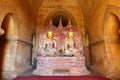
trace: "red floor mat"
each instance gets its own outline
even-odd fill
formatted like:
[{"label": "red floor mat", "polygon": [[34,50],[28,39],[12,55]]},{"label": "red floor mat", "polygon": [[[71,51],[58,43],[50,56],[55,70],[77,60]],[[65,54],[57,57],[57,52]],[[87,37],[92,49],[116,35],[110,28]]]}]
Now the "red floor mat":
[{"label": "red floor mat", "polygon": [[94,76],[18,76],[20,77],[16,77],[16,78],[12,80],[110,80],[112,79],[104,78],[106,77]]}]

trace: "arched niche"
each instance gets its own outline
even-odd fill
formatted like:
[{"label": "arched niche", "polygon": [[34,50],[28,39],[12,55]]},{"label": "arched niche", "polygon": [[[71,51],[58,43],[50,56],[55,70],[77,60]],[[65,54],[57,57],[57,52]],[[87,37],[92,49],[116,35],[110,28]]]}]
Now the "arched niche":
[{"label": "arched niche", "polygon": [[76,23],[76,22],[72,14],[68,11],[63,8],[58,8],[56,9],[49,14],[45,22],[45,26],[49,25],[50,20],[52,19],[53,25],[57,27],[59,23],[60,17],[62,22],[63,27],[67,26],[70,18],[71,23],[73,26],[77,26]]},{"label": "arched niche", "polygon": [[106,60],[105,63],[106,61],[105,66],[107,69],[107,74],[109,77],[113,77],[119,74],[120,74],[119,70],[120,72],[120,36],[119,32],[120,26],[120,21],[118,17],[114,14],[108,14],[107,18],[106,19],[105,25],[104,28],[105,26],[104,31],[105,44],[106,54],[105,55],[106,57],[105,58]]},{"label": "arched niche", "polygon": [[119,28],[120,24],[119,19],[115,14],[110,14],[107,21],[105,31],[105,36],[119,36],[119,32],[120,26]]},{"label": "arched niche", "polygon": [[[16,43],[17,33],[15,23],[14,18],[12,13],[8,13],[4,18],[2,22],[1,28],[4,30],[4,34],[0,36],[0,46],[1,44],[0,49],[0,54],[1,54],[0,59],[0,63],[1,67],[0,65],[0,70],[7,73],[8,72],[14,71],[15,67],[15,57],[16,49],[17,41]],[[2,75],[4,75],[3,73]]]},{"label": "arched niche", "polygon": [[58,27],[59,23],[60,18],[63,26],[64,27],[66,27],[68,24],[68,18],[64,15],[58,14],[60,15],[58,15],[53,18],[52,19],[53,25],[57,27]]}]

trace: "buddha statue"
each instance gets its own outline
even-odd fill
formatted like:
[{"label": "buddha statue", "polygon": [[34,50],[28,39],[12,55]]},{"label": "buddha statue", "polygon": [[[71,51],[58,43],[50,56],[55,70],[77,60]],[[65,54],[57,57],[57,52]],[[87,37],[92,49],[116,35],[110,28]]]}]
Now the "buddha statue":
[{"label": "buddha statue", "polygon": [[71,56],[69,55],[73,56],[77,56],[80,55],[80,51],[78,46],[78,42],[75,38],[74,40],[74,32],[71,31],[67,33],[67,39],[65,41],[65,46],[64,47],[65,51],[65,55]]},{"label": "buddha statue", "polygon": [[55,38],[54,40],[54,35],[52,31],[48,31],[46,34],[46,39],[44,39],[43,44],[40,50],[41,55],[44,56],[55,56],[56,52],[57,52],[56,48],[57,46]]}]

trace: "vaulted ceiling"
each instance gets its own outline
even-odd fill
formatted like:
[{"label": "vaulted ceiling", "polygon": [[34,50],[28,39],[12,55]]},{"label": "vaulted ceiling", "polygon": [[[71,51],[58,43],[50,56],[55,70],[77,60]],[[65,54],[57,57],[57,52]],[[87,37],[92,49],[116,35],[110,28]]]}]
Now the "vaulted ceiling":
[{"label": "vaulted ceiling", "polygon": [[[101,7],[102,5],[103,4],[107,1],[110,1],[108,0],[103,1],[105,0],[103,0],[97,1],[99,0],[76,0],[79,4],[82,9],[83,13],[84,16],[88,16],[90,11],[93,10],[94,12],[94,8],[96,8],[97,10],[97,6]],[[18,3],[21,4],[24,9],[24,6],[22,5],[28,5],[28,6],[30,10],[29,11],[34,17],[34,18],[38,16],[39,8],[40,8],[42,4],[45,0],[26,0],[22,2],[21,0],[17,0]],[[63,0],[47,0],[51,2],[54,1],[55,1],[59,3],[59,2]],[[69,0],[68,1],[70,4]],[[96,7],[95,7],[95,6],[96,6]]]},{"label": "vaulted ceiling", "polygon": [[[84,20],[86,23],[88,19],[90,22],[90,19],[94,19],[93,15],[96,15],[95,17],[95,19],[97,15],[100,14],[99,12],[102,11],[102,10],[104,6],[109,1],[113,1],[111,0],[76,0],[76,1],[79,5],[81,7],[76,8],[78,9],[82,9],[82,13],[84,18]],[[38,14],[40,13],[40,9],[44,1],[45,3],[45,1],[52,2],[58,2],[59,3],[61,1],[65,1],[63,0],[27,0],[23,1],[19,0],[14,0],[14,2],[15,2],[20,6],[21,6],[22,9],[25,9],[23,10],[29,13],[29,15],[35,23],[37,22]],[[71,3],[70,0],[66,0],[64,0],[69,2],[67,3]],[[96,10],[96,14],[95,13]]]},{"label": "vaulted ceiling", "polygon": [[[28,2],[32,12],[37,15],[40,7],[42,4],[42,2],[45,0],[26,0],[26,2]],[[93,4],[95,0],[77,0],[77,1],[83,10],[84,13],[90,12],[89,11],[92,7]],[[55,0],[59,2],[60,1],[62,0]],[[51,1],[53,0],[49,0],[47,1]],[[22,0],[20,0],[20,1],[21,1]],[[68,0],[68,1],[69,1],[70,0]]]},{"label": "vaulted ceiling", "polygon": [[[17,0],[13,0],[16,2],[22,7],[20,8],[27,9],[27,11],[29,7],[29,11],[30,15],[31,15],[34,17],[32,18],[37,18],[39,10],[40,6],[41,8],[42,2],[45,0],[27,0],[23,1],[19,0],[15,1]],[[79,4],[82,9],[83,9],[83,13],[86,14],[88,13],[92,6],[95,0],[76,0]],[[54,1],[58,2],[62,1],[60,0],[55,0]],[[52,1],[54,0],[48,0],[48,1]],[[25,6],[26,4],[26,8]],[[32,19],[34,20],[36,19]],[[70,0],[68,0],[68,1],[69,1]]]}]

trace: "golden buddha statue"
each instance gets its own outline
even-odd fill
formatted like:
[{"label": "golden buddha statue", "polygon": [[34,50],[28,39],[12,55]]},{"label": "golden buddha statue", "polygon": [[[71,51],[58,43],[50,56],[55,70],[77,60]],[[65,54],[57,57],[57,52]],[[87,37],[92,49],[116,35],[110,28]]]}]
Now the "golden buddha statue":
[{"label": "golden buddha statue", "polygon": [[66,40],[65,41],[65,46],[64,47],[65,51],[65,55],[70,55],[77,56],[81,53],[79,53],[78,41],[75,39],[74,38],[74,32],[71,31],[67,33],[67,37],[68,36]]},{"label": "golden buddha statue", "polygon": [[43,43],[43,47],[41,48],[41,52],[42,56],[55,56],[57,44],[56,45],[56,40],[54,39],[54,35],[52,31],[48,31],[46,34],[46,38]]}]

